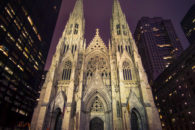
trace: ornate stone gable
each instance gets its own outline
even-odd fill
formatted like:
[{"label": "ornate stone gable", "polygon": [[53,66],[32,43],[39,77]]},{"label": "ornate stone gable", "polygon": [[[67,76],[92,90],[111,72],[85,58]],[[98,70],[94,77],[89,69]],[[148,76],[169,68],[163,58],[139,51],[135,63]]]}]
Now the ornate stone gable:
[{"label": "ornate stone gable", "polygon": [[90,43],[90,45],[88,46],[86,50],[86,54],[88,54],[93,51],[96,50],[96,51],[99,50],[99,51],[106,52],[107,54],[108,50],[103,41],[99,34],[99,29],[96,29],[96,33],[95,36]]}]

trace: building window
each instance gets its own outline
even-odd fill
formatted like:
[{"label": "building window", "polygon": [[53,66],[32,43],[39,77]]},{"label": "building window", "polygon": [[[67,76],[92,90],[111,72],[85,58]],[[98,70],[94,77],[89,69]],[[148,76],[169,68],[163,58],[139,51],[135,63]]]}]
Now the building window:
[{"label": "building window", "polygon": [[74,34],[77,34],[78,32],[78,28],[79,26],[76,22],[75,27]]},{"label": "building window", "polygon": [[120,24],[118,24],[116,25],[117,35],[120,35],[121,33],[120,28]]},{"label": "building window", "polygon": [[123,46],[121,44],[121,53],[123,53]]},{"label": "building window", "polygon": [[132,76],[130,67],[129,63],[125,61],[123,64],[123,76],[124,80],[132,80]]},{"label": "building window", "polygon": [[72,63],[70,61],[66,61],[68,62],[65,62],[65,66],[63,70],[62,76],[62,80],[70,80],[71,73]]},{"label": "building window", "polygon": [[119,102],[118,100],[116,105],[117,109],[117,117],[121,117],[121,111]]},{"label": "building window", "polygon": [[120,53],[120,46],[118,44],[118,50]]}]

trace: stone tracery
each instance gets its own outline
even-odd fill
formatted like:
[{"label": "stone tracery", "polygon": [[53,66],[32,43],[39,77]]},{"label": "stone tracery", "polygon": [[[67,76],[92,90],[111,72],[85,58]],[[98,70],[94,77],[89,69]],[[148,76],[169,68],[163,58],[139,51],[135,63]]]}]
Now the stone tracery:
[{"label": "stone tracery", "polygon": [[90,109],[91,112],[103,112],[104,110],[103,105],[101,101],[97,95],[94,100]]}]

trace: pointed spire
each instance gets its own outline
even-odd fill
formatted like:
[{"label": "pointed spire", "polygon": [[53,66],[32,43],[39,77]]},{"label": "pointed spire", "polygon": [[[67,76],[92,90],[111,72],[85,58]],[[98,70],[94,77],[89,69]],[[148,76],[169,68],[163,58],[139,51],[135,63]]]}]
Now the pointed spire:
[{"label": "pointed spire", "polygon": [[119,16],[123,15],[123,12],[121,8],[120,3],[118,0],[114,0],[112,12],[114,16],[115,15]]},{"label": "pointed spire", "polygon": [[76,0],[76,2],[73,10],[72,15],[77,16],[83,16],[83,0]]}]

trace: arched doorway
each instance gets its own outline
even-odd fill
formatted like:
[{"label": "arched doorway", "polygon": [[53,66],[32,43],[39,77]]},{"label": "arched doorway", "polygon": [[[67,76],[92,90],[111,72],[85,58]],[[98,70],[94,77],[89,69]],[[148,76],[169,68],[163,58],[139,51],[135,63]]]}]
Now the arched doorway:
[{"label": "arched doorway", "polygon": [[60,110],[61,109],[57,109],[56,114],[57,115],[55,121],[55,123],[54,130],[61,130],[62,122],[62,114]]},{"label": "arched doorway", "polygon": [[137,110],[135,109],[133,109],[131,113],[131,130],[142,130],[142,128],[141,119],[139,114]]},{"label": "arched doorway", "polygon": [[104,123],[100,118],[97,117],[93,118],[90,122],[90,130],[104,130]]}]

